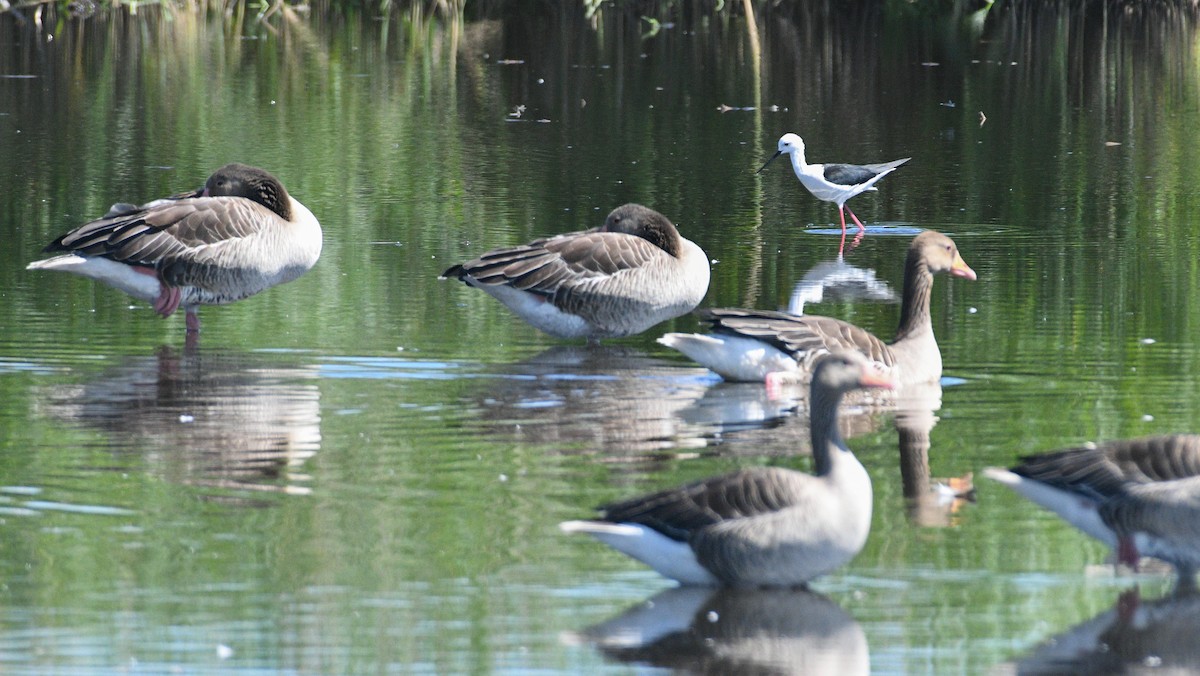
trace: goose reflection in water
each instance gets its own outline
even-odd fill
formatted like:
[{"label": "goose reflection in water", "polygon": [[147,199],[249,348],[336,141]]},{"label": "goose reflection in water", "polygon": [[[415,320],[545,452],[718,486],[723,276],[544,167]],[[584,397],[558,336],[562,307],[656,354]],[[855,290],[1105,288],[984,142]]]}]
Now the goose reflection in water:
[{"label": "goose reflection in water", "polygon": [[564,633],[563,642],[592,644],[611,660],[708,674],[755,673],[788,674],[868,674],[870,669],[868,644],[863,630],[849,614],[825,596],[806,590],[718,590],[690,587],[669,589],[607,621],[576,633]]},{"label": "goose reflection in water", "polygon": [[704,431],[684,424],[677,413],[703,395],[713,381],[702,368],[684,370],[632,348],[600,345],[556,346],[523,361],[501,366],[503,382],[485,379],[475,398],[489,434],[511,435],[535,443],[610,453],[649,453],[677,448],[705,447]]},{"label": "goose reflection in water", "polygon": [[[675,363],[649,356],[638,349],[616,346],[564,346],[555,346],[529,359],[503,366],[502,385],[487,379],[477,398],[488,433],[498,433],[541,444],[610,454],[620,460],[657,458],[660,452],[726,446],[725,451],[735,453],[742,448],[758,456],[777,454],[782,457],[811,452],[805,387],[794,387],[773,396],[760,384],[719,382],[704,368],[681,368]],[[846,439],[876,430],[886,419],[875,406],[844,406],[838,423]]]},{"label": "goose reflection in water", "polygon": [[939,420],[936,413],[941,407],[942,387],[940,383],[925,383],[908,387],[896,396],[894,424],[897,431],[901,482],[909,519],[913,524],[923,527],[945,527],[955,525],[955,516],[967,503],[975,501],[975,493],[970,472],[960,477],[932,478],[930,466],[931,431]]},{"label": "goose reflection in water", "polygon": [[1200,674],[1200,595],[1193,591],[1168,596],[1149,602],[1140,599],[1138,590],[1134,588],[1120,595],[1112,608],[1050,639],[1014,664],[1001,665],[994,673],[1046,674],[1163,673]]},{"label": "goose reflection in water", "polygon": [[316,368],[284,363],[276,356],[248,354],[207,354],[191,351],[180,355],[165,347],[154,357],[133,357],[123,361],[96,378],[79,384],[49,386],[39,396],[40,405],[49,416],[106,433],[113,451],[141,454],[149,471],[171,481],[207,487],[308,494],[307,477],[299,472],[304,462],[319,450],[321,441],[319,389],[315,382]]}]

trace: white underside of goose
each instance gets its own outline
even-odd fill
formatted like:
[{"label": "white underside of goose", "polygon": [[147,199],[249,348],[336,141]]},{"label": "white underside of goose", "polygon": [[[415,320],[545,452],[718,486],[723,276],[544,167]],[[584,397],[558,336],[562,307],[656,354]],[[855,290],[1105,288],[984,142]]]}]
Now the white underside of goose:
[{"label": "white underside of goose", "polygon": [[593,329],[582,317],[562,311],[543,296],[504,285],[477,284],[473,278],[466,278],[472,286],[481,289],[499,301],[522,319],[539,330],[552,335],[570,339],[588,337],[593,334]]},{"label": "white underside of goose", "polygon": [[27,270],[49,270],[65,272],[82,276],[104,283],[133,297],[148,302],[153,302],[161,293],[161,284],[153,271],[147,268],[150,274],[139,272],[132,266],[102,257],[84,256],[76,254],[67,254],[28,263]]},{"label": "white underside of goose", "polygon": [[1041,482],[1024,477],[1005,469],[992,467],[984,470],[986,476],[1007,486],[1027,499],[1053,512],[1073,526],[1090,536],[1115,548],[1117,544],[1116,534],[1103,522],[1098,511],[1098,503],[1094,500],[1078,494],[1052,487]]},{"label": "white underside of goose", "polygon": [[650,528],[638,524],[622,523],[615,524],[592,521],[568,521],[558,524],[561,530],[568,533],[586,533],[613,548],[645,564],[664,576],[686,585],[717,586],[720,582],[698,562],[692,549],[687,543],[674,540]]},{"label": "white underside of goose", "polygon": [[769,344],[753,339],[727,335],[668,333],[659,338],[657,342],[680,352],[729,381],[760,382],[770,373],[798,370],[799,365],[793,357]]}]

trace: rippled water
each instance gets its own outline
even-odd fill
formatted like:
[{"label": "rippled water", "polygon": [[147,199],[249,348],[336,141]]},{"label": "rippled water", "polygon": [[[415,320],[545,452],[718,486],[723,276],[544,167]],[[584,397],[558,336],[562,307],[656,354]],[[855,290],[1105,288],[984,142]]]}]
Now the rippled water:
[{"label": "rippled water", "polygon": [[[805,4],[758,10],[752,27],[739,12],[679,8],[661,28],[608,5],[591,21],[575,6],[538,16],[372,18],[322,10],[268,19],[116,14],[24,24],[10,11],[0,21],[0,156],[0,213],[0,647],[0,670],[13,673],[222,670],[320,672],[625,672],[627,663],[723,673],[760,666],[802,673],[1005,672],[1021,663],[1107,669],[1122,661],[1195,667],[1193,602],[1160,600],[1171,580],[1160,573],[1114,576],[1101,546],[982,479],[973,502],[945,498],[937,485],[1029,453],[1100,439],[1195,429],[1199,322],[1194,306],[1200,203],[1193,196],[1198,101],[1194,15],[1158,7],[1119,16],[999,8],[979,23]],[[760,594],[682,590],[591,540],[561,535],[555,525],[613,499],[757,463],[807,468],[808,426],[802,392],[771,399],[761,386],[728,384],[653,341],[662,331],[696,329],[690,316],[597,348],[550,339],[522,324],[485,294],[436,277],[444,268],[491,248],[594,225],[621,202],[640,201],[666,213],[715,260],[707,306],[792,307],[841,317],[890,336],[907,241],[922,227],[950,233],[980,280],[937,279],[932,312],[947,371],[941,386],[886,407],[860,403],[843,411],[843,430],[875,482],[873,535],[856,561],[803,592]],[[216,167],[232,159],[269,167],[323,222],[326,246],[319,265],[298,281],[229,307],[206,308],[199,346],[185,346],[182,321],[83,280],[23,270],[52,237],[122,200],[143,200],[195,187]],[[872,227],[862,244],[838,262],[834,207],[808,197],[783,165],[755,175],[784,131],[804,133],[812,161],[914,160],[851,205]],[[873,301],[815,294],[810,281],[853,268],[875,277]]]}]

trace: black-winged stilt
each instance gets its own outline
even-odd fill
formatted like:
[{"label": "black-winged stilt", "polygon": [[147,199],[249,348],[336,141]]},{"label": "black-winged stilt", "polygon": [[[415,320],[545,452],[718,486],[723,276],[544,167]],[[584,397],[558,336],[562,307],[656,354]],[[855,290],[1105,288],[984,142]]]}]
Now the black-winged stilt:
[{"label": "black-winged stilt", "polygon": [[905,158],[885,163],[861,165],[845,164],[808,164],[805,157],[805,145],[800,136],[790,132],[779,139],[777,152],[758,170],[759,174],[775,159],[784,154],[790,154],[793,168],[800,182],[818,199],[837,204],[841,223],[843,247],[846,230],[845,211],[849,211],[852,218],[859,228],[854,244],[859,241],[865,232],[865,227],[849,207],[845,207],[845,201],[863,192],[877,190],[873,184],[912,158]]}]

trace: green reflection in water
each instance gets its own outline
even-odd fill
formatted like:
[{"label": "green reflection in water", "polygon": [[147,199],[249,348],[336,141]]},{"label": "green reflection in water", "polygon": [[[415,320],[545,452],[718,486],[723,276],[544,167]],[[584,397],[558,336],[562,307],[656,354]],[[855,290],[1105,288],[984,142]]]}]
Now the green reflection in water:
[{"label": "green reflection in water", "polygon": [[[947,389],[930,437],[929,473],[946,477],[1088,439],[1196,428],[1197,249],[1195,16],[1163,7],[1126,15],[996,7],[982,27],[959,34],[921,18],[805,3],[757,10],[754,32],[739,15],[678,12],[649,40],[639,18],[604,6],[591,22],[576,7],[472,21],[317,12],[269,21],[144,10],[21,27],[4,15],[0,73],[37,76],[0,79],[0,155],[0,206],[0,474],[3,484],[40,493],[0,492],[6,642],[3,653],[73,662],[54,646],[71,644],[86,664],[218,664],[217,644],[230,643],[238,666],[340,672],[391,664],[448,673],[514,668],[599,669],[600,655],[558,643],[558,632],[603,620],[662,587],[659,580],[593,543],[558,537],[553,525],[611,499],[752,463],[788,462],[802,425],[707,437],[700,449],[669,405],[703,387],[703,374],[653,345],[657,332],[622,342],[649,361],[620,371],[615,360],[533,373],[525,362],[555,343],[521,324],[486,295],[435,278],[448,265],[493,247],[595,225],[612,206],[635,199],[666,213],[717,260],[708,304],[780,307],[810,266],[833,257],[835,240],[805,230],[833,222],[831,209],[806,195],[785,168],[754,176],[783,131],[802,132],[816,159],[853,162],[912,155],[916,159],[854,208],[871,222],[892,221],[951,232],[981,281],[937,280],[933,313],[948,372],[967,382]],[[850,440],[874,476],[878,514],[868,549],[844,572],[817,585],[863,625],[878,671],[980,671],[1111,606],[1122,583],[1082,575],[1104,552],[1050,517],[990,486],[944,530],[914,526],[897,477],[895,433],[884,414]],[[269,167],[324,223],[327,244],[321,263],[302,279],[231,307],[207,308],[199,361],[156,359],[159,345],[182,345],[182,325],[79,279],[23,271],[47,240],[121,200],[143,200],[198,185],[214,168],[234,159]],[[269,414],[228,408],[208,426],[179,422],[180,401],[228,405],[245,390],[317,406],[319,441],[300,462],[251,471],[223,455]],[[872,233],[848,259],[897,284],[908,237]],[[829,303],[812,308],[890,335],[898,307]],[[134,509],[136,516],[81,514],[28,508],[29,501]],[[249,383],[204,380],[217,372],[249,377]],[[117,381],[132,370],[140,384],[124,394]],[[695,326],[685,317],[661,329]]]}]

